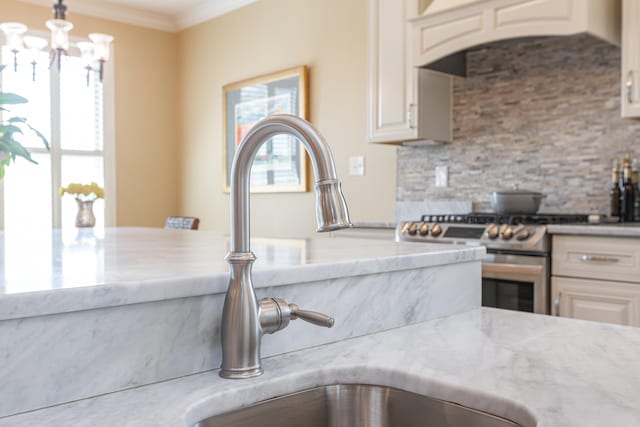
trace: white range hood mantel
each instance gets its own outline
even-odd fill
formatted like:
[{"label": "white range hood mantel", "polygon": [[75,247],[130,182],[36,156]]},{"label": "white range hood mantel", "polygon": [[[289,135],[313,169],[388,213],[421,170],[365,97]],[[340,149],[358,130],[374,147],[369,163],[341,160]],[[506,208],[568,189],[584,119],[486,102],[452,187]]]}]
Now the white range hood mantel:
[{"label": "white range hood mantel", "polygon": [[410,21],[413,27],[413,54],[414,66],[424,66],[457,52],[463,51],[471,47],[499,40],[535,36],[552,36],[588,33],[617,45],[620,45],[620,0],[614,0],[431,0],[408,0],[411,4],[411,16]]}]

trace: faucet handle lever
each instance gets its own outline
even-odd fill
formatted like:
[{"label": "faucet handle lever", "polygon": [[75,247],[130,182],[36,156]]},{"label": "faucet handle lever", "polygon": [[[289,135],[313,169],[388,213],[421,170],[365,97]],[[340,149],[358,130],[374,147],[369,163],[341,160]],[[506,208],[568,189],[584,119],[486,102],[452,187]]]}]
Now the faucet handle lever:
[{"label": "faucet handle lever", "polygon": [[329,328],[333,327],[335,322],[334,318],[319,312],[304,310],[300,309],[297,304],[289,304],[289,308],[291,313],[291,319],[294,320],[298,318],[315,325]]},{"label": "faucet handle lever", "polygon": [[259,301],[259,316],[262,332],[269,334],[276,332],[283,329],[288,325],[290,321],[299,318],[315,325],[331,328],[334,324],[334,319],[324,314],[312,311],[302,310],[295,304],[289,304],[281,298],[265,298]]}]

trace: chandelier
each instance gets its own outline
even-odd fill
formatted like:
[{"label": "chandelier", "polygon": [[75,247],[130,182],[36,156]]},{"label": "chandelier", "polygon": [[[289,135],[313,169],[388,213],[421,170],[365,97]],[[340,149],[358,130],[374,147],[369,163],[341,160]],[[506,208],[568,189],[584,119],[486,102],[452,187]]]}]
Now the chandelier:
[{"label": "chandelier", "polygon": [[[45,38],[25,35],[29,27],[21,23],[13,22],[0,23],[0,30],[5,34],[5,44],[14,55],[14,70],[17,71],[18,65],[18,55],[26,52],[32,66],[33,80],[35,80],[37,60],[39,55],[49,44]],[[66,20],[67,7],[63,4],[63,0],[54,0],[53,13],[54,19],[46,21],[46,27],[51,31],[50,48],[50,68],[55,63],[60,72],[62,57],[68,55],[69,43],[69,31],[73,28],[73,24]],[[110,45],[114,38],[110,35],[98,33],[93,33],[88,36],[90,41],[82,41],[75,44],[80,51],[80,58],[87,72],[87,86],[89,82],[91,72],[97,72],[102,83],[104,71],[104,64],[109,60],[110,52]]]}]

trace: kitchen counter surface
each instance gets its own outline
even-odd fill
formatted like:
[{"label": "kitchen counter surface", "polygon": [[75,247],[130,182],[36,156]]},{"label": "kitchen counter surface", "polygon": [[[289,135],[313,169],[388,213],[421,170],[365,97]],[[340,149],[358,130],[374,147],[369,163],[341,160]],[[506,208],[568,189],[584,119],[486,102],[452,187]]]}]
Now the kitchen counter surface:
[{"label": "kitchen counter surface", "polygon": [[321,385],[340,383],[364,383],[386,385],[455,402],[509,418],[525,426],[551,427],[640,426],[640,365],[636,362],[640,349],[640,329],[509,311],[483,308],[448,317],[264,359],[265,375],[249,380],[223,380],[213,371],[0,419],[0,426],[23,427],[37,425],[46,426],[137,427],[156,426],[179,427],[188,426],[209,416],[272,397]]},{"label": "kitchen counter surface", "polygon": [[[0,253],[5,252],[0,277],[0,320],[11,319],[219,293],[225,292],[228,285],[228,265],[224,259],[229,247],[229,238],[221,233],[202,231],[170,230],[147,228],[109,228],[101,230],[71,230],[71,234],[56,229],[50,234],[33,232],[32,234],[0,232]],[[294,283],[441,265],[482,259],[485,253],[483,248],[464,248],[453,246],[402,243],[386,240],[324,237],[320,236],[308,239],[277,239],[255,238],[251,239],[251,249],[258,257],[253,266],[254,287],[282,286]]]},{"label": "kitchen counter surface", "polygon": [[566,225],[548,225],[547,229],[550,234],[579,235],[605,236],[626,237],[640,237],[640,223],[616,223],[614,224],[602,224]]}]

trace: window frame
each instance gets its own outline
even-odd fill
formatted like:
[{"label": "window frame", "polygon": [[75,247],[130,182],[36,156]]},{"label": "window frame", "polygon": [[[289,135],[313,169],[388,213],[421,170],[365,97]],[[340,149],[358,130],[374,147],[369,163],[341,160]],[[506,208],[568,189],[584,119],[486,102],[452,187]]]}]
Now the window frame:
[{"label": "window frame", "polygon": [[[62,203],[57,191],[62,185],[61,179],[62,155],[87,156],[101,155],[103,160],[105,212],[104,213],[104,227],[113,227],[117,225],[116,186],[115,129],[115,111],[114,46],[111,45],[110,60],[104,64],[103,91],[103,145],[102,150],[85,150],[61,149],[60,73],[64,73],[64,63],[59,73],[55,66],[51,67],[48,74],[50,81],[50,117],[51,135],[49,136],[50,151],[42,147],[28,148],[29,152],[36,154],[49,154],[51,163],[51,198],[52,228],[60,229],[62,225],[61,213],[62,209]],[[0,231],[4,230],[4,180],[0,180]],[[30,31],[26,34],[42,37],[48,37],[47,33]],[[69,55],[78,56],[75,50],[71,47]],[[81,38],[72,38],[71,42],[86,41]],[[0,64],[4,61],[2,54],[2,49],[0,49]],[[8,68],[3,72],[14,72]],[[11,173],[9,166],[6,173]]]}]

